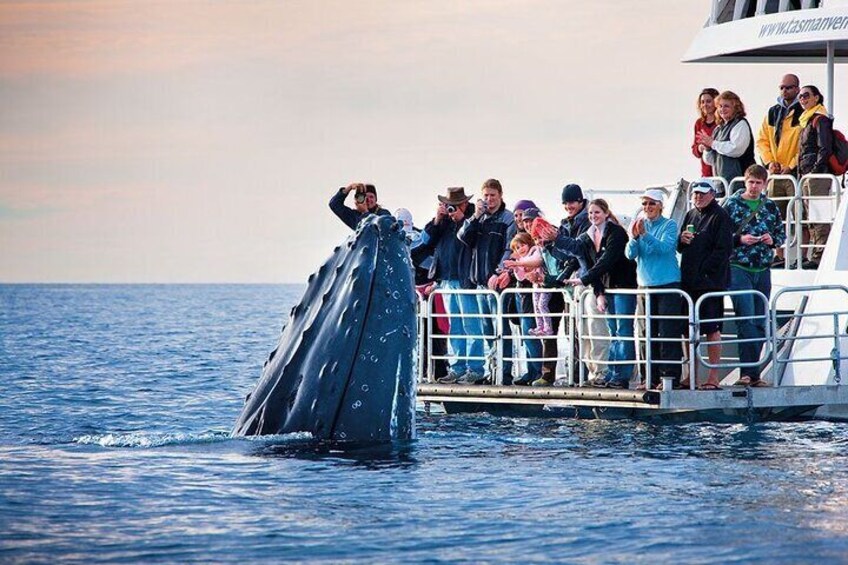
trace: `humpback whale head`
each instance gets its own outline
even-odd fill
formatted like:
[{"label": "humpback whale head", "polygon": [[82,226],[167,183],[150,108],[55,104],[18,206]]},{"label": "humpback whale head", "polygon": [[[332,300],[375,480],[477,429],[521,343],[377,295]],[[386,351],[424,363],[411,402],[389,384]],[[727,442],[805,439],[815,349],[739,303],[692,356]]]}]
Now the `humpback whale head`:
[{"label": "humpback whale head", "polygon": [[336,441],[378,442],[412,438],[414,434],[415,391],[414,386],[416,330],[416,299],[410,258],[401,225],[390,216],[369,215],[362,220],[356,230],[310,278],[303,298],[292,310],[277,347],[266,362],[260,380],[248,398],[232,435],[260,435],[309,431],[316,439]]}]

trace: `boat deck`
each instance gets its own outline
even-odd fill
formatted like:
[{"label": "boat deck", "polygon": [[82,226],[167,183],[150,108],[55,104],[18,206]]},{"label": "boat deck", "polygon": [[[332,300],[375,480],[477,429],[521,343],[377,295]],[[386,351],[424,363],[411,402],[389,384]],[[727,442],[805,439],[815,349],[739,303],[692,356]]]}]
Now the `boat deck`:
[{"label": "boat deck", "polygon": [[418,401],[426,412],[434,404],[442,405],[447,413],[468,413],[481,412],[535,416],[616,419],[624,418],[668,422],[697,421],[742,422],[799,420],[811,418],[816,409],[824,406],[848,404],[848,386],[840,385],[789,386],[756,388],[744,387],[726,387],[717,391],[680,390],[662,391],[650,390],[646,391],[605,389],[587,387],[539,388],[513,386],[453,385],[422,383],[418,385]]}]

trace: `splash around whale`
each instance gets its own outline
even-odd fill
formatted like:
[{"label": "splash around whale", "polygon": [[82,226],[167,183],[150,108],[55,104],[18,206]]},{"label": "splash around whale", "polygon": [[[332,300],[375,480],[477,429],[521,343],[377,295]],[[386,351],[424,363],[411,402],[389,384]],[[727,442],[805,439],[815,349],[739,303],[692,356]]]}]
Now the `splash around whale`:
[{"label": "splash around whale", "polygon": [[390,216],[369,215],[362,219],[356,230],[310,278],[303,298],[292,310],[276,348],[266,362],[259,382],[250,394],[232,432],[236,436],[310,432],[315,439],[348,442],[382,442],[412,439],[415,433],[415,388],[416,302],[410,256],[400,224]]}]

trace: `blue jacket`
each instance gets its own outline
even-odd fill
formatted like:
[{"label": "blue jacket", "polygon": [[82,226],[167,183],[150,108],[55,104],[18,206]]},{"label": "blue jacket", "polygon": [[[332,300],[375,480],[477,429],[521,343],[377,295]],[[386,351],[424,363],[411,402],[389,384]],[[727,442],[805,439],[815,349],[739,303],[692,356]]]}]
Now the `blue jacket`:
[{"label": "blue jacket", "polygon": [[[509,258],[511,253],[510,244],[516,232],[513,215],[502,203],[499,209],[492,214],[486,213],[479,218],[469,217],[459,229],[458,237],[471,251],[471,268],[469,278],[474,285],[485,286],[492,275],[502,268],[504,260]],[[466,215],[471,216],[470,212]]]},{"label": "blue jacket", "polygon": [[661,216],[654,221],[644,220],[645,232],[637,239],[630,238],[625,248],[625,254],[628,259],[635,260],[637,265],[637,280],[640,286],[647,287],[652,287],[681,282],[681,274],[676,251],[678,234],[678,224],[672,219]]}]

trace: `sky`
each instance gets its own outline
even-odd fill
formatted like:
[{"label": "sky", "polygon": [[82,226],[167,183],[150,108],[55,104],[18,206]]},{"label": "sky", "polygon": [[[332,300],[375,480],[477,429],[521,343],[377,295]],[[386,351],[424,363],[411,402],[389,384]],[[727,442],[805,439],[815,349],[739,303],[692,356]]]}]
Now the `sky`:
[{"label": "sky", "polygon": [[326,207],[336,189],[353,181],[373,182],[385,208],[410,208],[419,227],[433,216],[439,194],[454,185],[475,193],[487,177],[500,179],[507,204],[530,197],[552,218],[561,217],[560,187],[574,181],[589,189],[638,189],[698,176],[699,166],[690,149],[696,95],[706,85],[738,92],[756,129],[777,95],[781,74],[793,72],[824,90],[824,65],[683,64],[679,61],[708,16],[710,0],[649,0],[323,1],[52,1],[0,3],[0,282],[203,283],[302,283],[350,232]]}]

